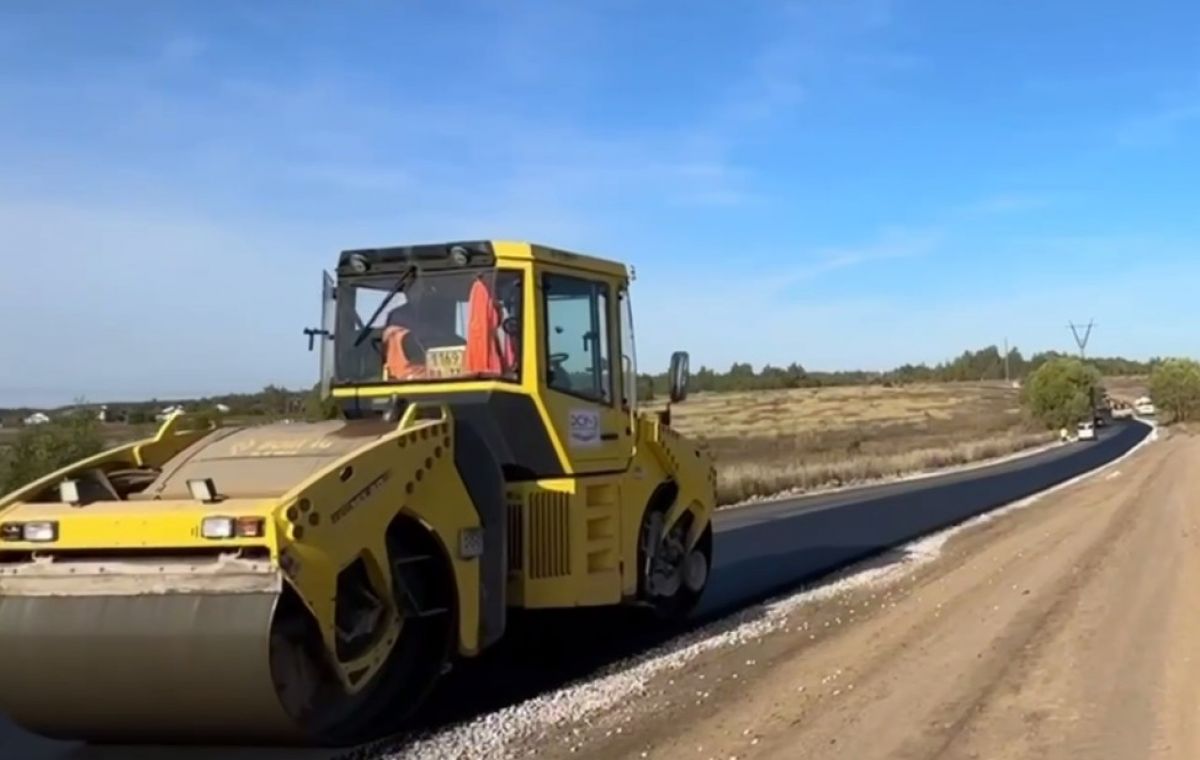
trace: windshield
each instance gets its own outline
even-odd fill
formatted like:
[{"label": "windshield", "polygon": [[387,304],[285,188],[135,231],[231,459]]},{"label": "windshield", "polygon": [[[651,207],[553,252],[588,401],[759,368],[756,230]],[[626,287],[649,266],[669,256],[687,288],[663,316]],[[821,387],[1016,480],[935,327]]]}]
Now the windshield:
[{"label": "windshield", "polygon": [[520,381],[521,273],[508,270],[475,270],[423,273],[406,281],[403,275],[344,278],[337,288],[336,378],[341,383],[404,382],[483,378]]}]

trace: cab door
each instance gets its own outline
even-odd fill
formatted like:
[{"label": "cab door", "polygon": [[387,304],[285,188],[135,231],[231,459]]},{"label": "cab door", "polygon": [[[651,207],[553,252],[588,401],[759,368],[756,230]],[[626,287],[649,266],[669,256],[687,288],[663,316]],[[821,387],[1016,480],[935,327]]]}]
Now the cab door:
[{"label": "cab door", "polygon": [[628,412],[623,408],[618,337],[618,283],[606,278],[564,270],[547,269],[541,272],[538,286],[543,337],[540,355],[547,410],[558,438],[575,472],[582,474],[624,470],[632,457],[633,439]]},{"label": "cab door", "polygon": [[336,327],[336,290],[334,278],[325,270],[322,281],[322,315],[320,328],[306,331],[310,338],[310,351],[314,341],[319,341],[320,396],[323,400],[329,398],[335,370],[334,334]]}]

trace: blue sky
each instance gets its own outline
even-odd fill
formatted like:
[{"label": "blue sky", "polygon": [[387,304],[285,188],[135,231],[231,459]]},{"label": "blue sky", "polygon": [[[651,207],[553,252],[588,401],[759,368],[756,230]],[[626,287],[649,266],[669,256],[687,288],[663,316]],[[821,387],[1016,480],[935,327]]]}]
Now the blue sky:
[{"label": "blue sky", "polygon": [[1025,3],[943,0],[772,0],[761,2],[352,2],[340,3],[8,2],[0,6],[0,217],[4,269],[0,279],[0,405],[199,394],[312,383],[317,368],[299,330],[318,321],[320,272],[346,247],[476,237],[528,238],[634,263],[640,366],[658,370],[674,347],[691,350],[694,365],[798,361],[811,368],[883,368],[907,361],[935,361],[1004,338],[1026,350],[1069,347],[1068,320],[1097,319],[1092,352],[1135,356],[1200,354],[1196,286],[1200,278],[1200,4],[1181,0],[1131,6],[1111,0]]}]

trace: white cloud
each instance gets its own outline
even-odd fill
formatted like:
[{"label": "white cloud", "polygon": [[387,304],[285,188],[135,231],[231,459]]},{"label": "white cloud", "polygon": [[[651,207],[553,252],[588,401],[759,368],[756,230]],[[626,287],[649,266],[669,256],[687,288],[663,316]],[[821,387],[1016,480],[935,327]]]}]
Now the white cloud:
[{"label": "white cloud", "polygon": [[818,253],[818,261],[802,276],[807,277],[849,267],[920,256],[932,252],[945,234],[938,228],[919,229],[903,228],[887,228],[882,231],[876,241],[864,245],[822,249]]},{"label": "white cloud", "polygon": [[[936,228],[912,232],[894,231],[859,247],[784,254],[780,258],[802,258],[806,264],[767,275],[747,277],[735,259],[708,279],[682,280],[666,266],[640,268],[634,294],[638,317],[640,367],[645,371],[662,371],[672,349],[690,350],[693,368],[706,365],[724,369],[735,361],[781,365],[796,361],[811,369],[887,369],[908,362],[937,362],[954,357],[964,349],[1002,343],[1004,339],[1027,353],[1047,349],[1070,350],[1073,342],[1066,323],[1095,317],[1099,324],[1089,350],[1095,355],[1118,355],[1144,359],[1156,355],[1200,355],[1200,336],[1189,322],[1163,304],[1189,304],[1194,283],[1200,280],[1200,240],[1147,237],[1059,236],[1028,237],[1001,243]],[[959,279],[948,289],[936,270],[967,249],[988,261],[1023,267],[1023,273],[1004,281]],[[859,272],[870,271],[878,277],[896,273],[910,289],[889,289],[885,295],[860,294],[852,283]],[[1077,261],[1070,276],[1045,273],[1038,261]],[[811,301],[788,293],[788,285],[807,282]],[[921,289],[926,277],[937,284]],[[821,293],[827,283],[836,295]]]},{"label": "white cloud", "polygon": [[862,245],[799,251],[777,251],[778,267],[768,272],[749,274],[734,255],[724,267],[688,273],[673,271],[668,263],[639,267],[634,299],[639,311],[639,344],[645,370],[658,371],[671,350],[682,348],[692,351],[694,366],[705,364],[723,368],[735,361],[782,364],[797,360],[814,367],[871,367],[878,340],[864,347],[842,337],[869,334],[871,322],[893,318],[894,306],[884,299],[850,295],[807,300],[790,292],[800,285],[845,279],[853,269],[902,265],[936,251],[942,235],[940,230],[893,229]]},{"label": "white cloud", "polygon": [[[595,73],[587,56],[606,37],[598,26],[583,38],[573,35],[593,14],[562,8],[547,16],[516,15],[487,62],[489,80],[474,100],[349,77],[321,67],[279,71],[262,81],[219,68],[199,87],[182,88],[131,65],[81,81],[0,82],[11,99],[3,114],[18,119],[44,98],[85,110],[96,132],[130,154],[109,160],[108,143],[68,143],[49,150],[68,170],[59,192],[0,198],[0,220],[8,250],[23,253],[0,280],[0,314],[18,328],[0,344],[0,405],[42,388],[66,401],[81,393],[93,398],[204,393],[311,382],[316,368],[299,331],[317,319],[316,275],[341,248],[469,237],[527,238],[636,261],[640,274],[634,292],[643,369],[659,370],[675,346],[693,350],[693,365],[800,361],[813,368],[881,368],[912,360],[932,360],[1007,335],[1024,347],[1043,347],[1066,321],[1064,298],[1092,302],[1113,284],[1101,277],[1004,293],[981,289],[931,294],[925,307],[898,291],[888,297],[856,295],[856,276],[894,270],[919,287],[921,267],[989,244],[965,232],[973,216],[1011,214],[1042,208],[1056,199],[1017,189],[947,210],[927,227],[884,229],[861,244],[764,247],[777,230],[752,229],[744,245],[717,259],[719,245],[670,225],[752,225],[735,211],[765,211],[785,221],[789,210],[764,188],[742,149],[817,106],[824,87],[902,71],[916,59],[876,43],[876,31],[895,22],[891,2],[855,0],[834,5],[803,2],[769,15],[769,30],[703,101],[649,126],[622,131],[533,97],[549,84],[585,93]],[[181,63],[216,60],[203,37],[182,35],[163,44],[160,57]],[[1099,241],[1018,241],[1032,251],[1118,250]],[[8,189],[37,177],[43,163],[10,166]],[[1161,346],[1185,345],[1178,327],[1158,323]],[[1106,336],[1124,335],[1114,307],[1103,318]],[[1121,309],[1151,300],[1141,292],[1121,295]],[[1186,110],[1166,114],[1173,129],[1196,116]],[[272,36],[286,34],[289,26],[263,16]],[[449,57],[480,54],[468,45],[446,49]],[[112,201],[80,192],[91,181]],[[1113,352],[1137,348],[1128,337]]]}]

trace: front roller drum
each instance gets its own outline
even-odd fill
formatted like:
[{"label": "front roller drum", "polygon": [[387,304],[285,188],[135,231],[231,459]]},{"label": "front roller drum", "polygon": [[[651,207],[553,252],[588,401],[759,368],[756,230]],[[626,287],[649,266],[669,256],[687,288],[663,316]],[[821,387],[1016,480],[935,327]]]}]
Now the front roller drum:
[{"label": "front roller drum", "polygon": [[0,709],[26,728],[52,738],[106,742],[174,742],[178,741],[292,743],[305,740],[304,732],[282,707],[271,672],[270,633],[283,582],[277,572],[191,576],[183,583],[152,574],[0,577]]}]

